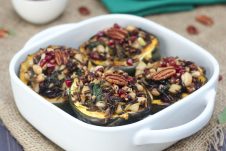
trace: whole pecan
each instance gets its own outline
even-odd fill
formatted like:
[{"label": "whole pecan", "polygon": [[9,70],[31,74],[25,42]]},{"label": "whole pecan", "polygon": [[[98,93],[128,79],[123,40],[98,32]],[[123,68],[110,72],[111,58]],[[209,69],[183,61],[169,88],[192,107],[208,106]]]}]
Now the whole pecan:
[{"label": "whole pecan", "polygon": [[127,85],[128,83],[127,79],[122,75],[118,74],[111,73],[107,73],[106,75],[105,73],[105,80],[111,83],[123,86]]},{"label": "whole pecan", "polygon": [[67,64],[68,60],[68,55],[66,51],[56,50],[54,51],[55,55],[55,59],[57,64],[59,65],[63,64]]},{"label": "whole pecan", "polygon": [[113,27],[111,28],[106,31],[106,35],[113,39],[118,40],[122,40],[127,36],[128,32],[125,30],[121,28],[115,28]]},{"label": "whole pecan", "polygon": [[164,68],[161,70],[152,75],[151,79],[158,81],[158,80],[162,80],[166,79],[170,77],[176,73],[176,71],[174,67],[167,67],[165,68]]}]

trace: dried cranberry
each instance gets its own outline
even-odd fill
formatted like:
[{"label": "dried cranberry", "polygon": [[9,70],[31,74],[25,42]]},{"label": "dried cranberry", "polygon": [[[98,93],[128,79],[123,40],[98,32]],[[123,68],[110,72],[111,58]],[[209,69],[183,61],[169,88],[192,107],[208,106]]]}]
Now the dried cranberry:
[{"label": "dried cranberry", "polygon": [[80,8],[79,6],[79,10],[80,14],[86,16],[90,14],[90,10],[86,7],[85,6],[81,6]]},{"label": "dried cranberry", "polygon": [[133,61],[130,57],[127,61],[127,65],[132,66],[133,65]]},{"label": "dried cranberry", "polygon": [[67,87],[70,87],[72,85],[72,81],[70,80],[65,80],[65,83]]}]

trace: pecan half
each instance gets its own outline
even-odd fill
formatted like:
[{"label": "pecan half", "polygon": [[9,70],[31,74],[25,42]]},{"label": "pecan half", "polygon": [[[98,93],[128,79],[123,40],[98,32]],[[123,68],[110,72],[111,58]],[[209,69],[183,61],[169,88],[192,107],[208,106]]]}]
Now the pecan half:
[{"label": "pecan half", "polygon": [[158,81],[158,80],[162,80],[166,79],[170,77],[176,73],[176,70],[172,67],[167,67],[165,68],[164,68],[157,72],[153,75],[152,76],[151,80],[152,79]]},{"label": "pecan half", "polygon": [[204,25],[209,26],[213,25],[214,23],[213,19],[208,16],[204,15],[198,15],[200,16],[196,16],[196,20]]},{"label": "pecan half", "polygon": [[127,85],[128,83],[127,79],[122,75],[112,73],[109,73],[105,74],[105,80],[111,83],[123,86]]},{"label": "pecan half", "polygon": [[187,30],[188,33],[192,35],[197,35],[199,33],[198,29],[194,26],[193,25],[189,25],[186,30]]},{"label": "pecan half", "polygon": [[113,39],[118,40],[122,40],[127,36],[128,32],[125,30],[121,28],[111,28],[106,31],[106,35]]},{"label": "pecan half", "polygon": [[59,50],[55,50],[55,59],[57,64],[59,65],[63,64],[67,64],[68,60],[68,56],[67,52],[66,52]]}]

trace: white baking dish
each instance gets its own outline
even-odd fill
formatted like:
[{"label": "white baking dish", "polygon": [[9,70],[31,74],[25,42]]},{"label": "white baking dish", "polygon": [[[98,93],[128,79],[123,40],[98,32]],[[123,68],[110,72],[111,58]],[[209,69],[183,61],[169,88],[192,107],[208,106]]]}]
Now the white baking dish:
[{"label": "white baking dish", "polygon": [[[219,72],[219,66],[214,57],[202,48],[177,34],[153,22],[142,18],[129,15],[103,15],[105,16],[96,17],[79,23],[53,33],[32,45],[25,47],[14,56],[10,64],[10,71],[11,83],[16,104],[22,115],[36,128],[43,134],[51,140],[66,150],[75,151],[125,151],[156,151],[165,149],[176,142],[197,132],[207,124],[212,114],[214,106],[214,101]],[[179,101],[167,108],[138,122],[129,125],[114,127],[101,127],[87,124],[69,115],[60,109],[48,102],[20,81],[18,74],[20,63],[25,59],[28,54],[33,53],[42,47],[45,47],[51,44],[65,45],[73,47],[77,47],[86,40],[98,31],[106,27],[112,26],[115,22],[123,26],[130,24],[137,26],[156,35],[160,41],[161,54],[165,56],[178,56],[185,59],[194,61],[197,64],[206,68],[209,81],[201,88],[187,97]]]}]

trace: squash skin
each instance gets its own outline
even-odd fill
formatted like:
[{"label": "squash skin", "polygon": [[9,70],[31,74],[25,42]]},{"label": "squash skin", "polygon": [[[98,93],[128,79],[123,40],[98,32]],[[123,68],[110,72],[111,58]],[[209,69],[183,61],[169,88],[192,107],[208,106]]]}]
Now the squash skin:
[{"label": "squash skin", "polygon": [[[108,126],[110,127],[115,126],[119,126],[128,124],[133,123],[140,120],[149,115],[150,115],[150,107],[144,110],[142,110],[136,113],[130,113],[126,115],[125,114],[126,118],[121,117],[109,118],[97,118],[89,116],[83,113],[77,108],[75,104],[72,100],[70,94],[69,97],[69,101],[72,108],[77,118],[82,121],[86,123],[95,125],[100,126]],[[129,119],[126,119],[127,118]]]}]

